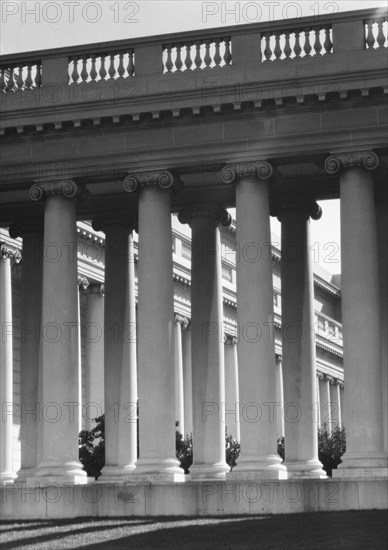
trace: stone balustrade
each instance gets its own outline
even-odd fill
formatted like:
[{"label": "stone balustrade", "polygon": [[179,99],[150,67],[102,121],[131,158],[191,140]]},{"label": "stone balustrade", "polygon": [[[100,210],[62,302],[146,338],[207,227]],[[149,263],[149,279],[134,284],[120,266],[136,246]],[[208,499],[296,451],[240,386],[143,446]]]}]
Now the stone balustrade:
[{"label": "stone balustrade", "polygon": [[307,56],[312,57],[318,55],[323,55],[333,53],[332,30],[332,25],[308,25],[301,29],[274,30],[263,33],[261,41],[262,55],[262,62],[281,60],[285,60],[302,59]]}]

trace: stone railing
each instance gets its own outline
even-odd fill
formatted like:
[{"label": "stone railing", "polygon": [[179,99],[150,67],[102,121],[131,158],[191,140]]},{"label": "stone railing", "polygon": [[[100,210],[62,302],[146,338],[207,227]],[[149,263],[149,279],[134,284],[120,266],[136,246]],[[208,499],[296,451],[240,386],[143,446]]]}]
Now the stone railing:
[{"label": "stone railing", "polygon": [[[268,67],[284,66],[284,62],[290,61],[290,65],[301,65],[312,59],[316,63],[323,63],[324,58],[338,54],[351,54],[384,50],[388,45],[387,17],[382,15],[381,10],[369,9],[351,12],[346,12],[325,16],[323,21],[316,17],[305,17],[291,20],[266,22],[215,29],[186,32],[140,39],[121,40],[107,43],[54,49],[28,53],[5,55],[0,60],[0,89],[5,94],[17,94],[48,86],[61,86],[62,97],[66,86],[73,88],[93,87],[97,81],[104,91],[96,99],[104,100],[108,98],[105,92],[112,84],[118,85],[123,82],[123,90],[128,82],[138,82],[138,78],[159,79],[165,93],[169,75],[184,79],[190,74],[202,75],[204,79],[208,73],[231,74],[234,70],[240,79],[239,67],[246,66],[268,73]],[[285,78],[279,70],[279,81]],[[79,101],[76,93],[71,101]],[[271,81],[278,77],[271,73]],[[159,88],[155,83],[151,90]]]}]

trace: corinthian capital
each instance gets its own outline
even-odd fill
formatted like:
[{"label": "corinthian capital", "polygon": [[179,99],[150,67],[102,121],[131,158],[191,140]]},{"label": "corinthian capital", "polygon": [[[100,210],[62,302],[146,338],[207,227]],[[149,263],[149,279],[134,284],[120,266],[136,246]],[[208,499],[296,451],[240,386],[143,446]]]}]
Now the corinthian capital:
[{"label": "corinthian capital", "polygon": [[224,226],[229,226],[232,220],[231,216],[225,209],[220,206],[200,206],[196,207],[191,207],[183,210],[179,213],[178,217],[179,221],[183,224],[187,224],[191,225],[194,220],[209,220],[213,221],[215,225],[221,224]]},{"label": "corinthian capital", "polygon": [[377,168],[379,164],[379,158],[377,154],[372,151],[368,151],[366,152],[355,152],[332,155],[327,158],[325,162],[325,170],[332,175],[344,168],[353,167],[362,167],[367,170],[373,170]]},{"label": "corinthian capital", "polygon": [[66,198],[76,198],[85,203],[89,197],[89,191],[82,185],[76,184],[73,180],[67,179],[60,180],[58,180],[39,182],[35,183],[30,189],[29,194],[31,200],[38,201],[45,197],[52,195],[62,195]]},{"label": "corinthian capital", "polygon": [[180,188],[182,184],[180,180],[174,176],[171,172],[165,170],[163,171],[155,171],[135,173],[129,174],[125,179],[123,184],[126,191],[132,193],[136,191],[141,187],[146,187],[154,185],[166,190],[174,188]]},{"label": "corinthian capital", "polygon": [[229,164],[224,167],[221,172],[221,177],[223,182],[226,183],[238,182],[242,178],[250,179],[255,181],[259,179],[262,180],[267,180],[273,175],[273,167],[266,161],[261,161],[259,162],[246,162]]}]

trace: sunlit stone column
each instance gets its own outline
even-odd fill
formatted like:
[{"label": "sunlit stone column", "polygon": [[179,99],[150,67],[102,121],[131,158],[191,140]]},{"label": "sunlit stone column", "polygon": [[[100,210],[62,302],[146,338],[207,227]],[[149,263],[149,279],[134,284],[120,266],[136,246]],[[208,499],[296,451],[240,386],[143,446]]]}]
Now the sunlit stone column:
[{"label": "sunlit stone column", "polygon": [[279,403],[279,411],[276,418],[277,432],[277,438],[284,437],[284,416],[283,412],[284,410],[284,396],[283,377],[282,358],[280,354],[276,354],[275,366],[276,372],[276,402]]},{"label": "sunlit stone column", "polygon": [[78,382],[79,388],[80,404],[78,409],[78,413],[79,431],[83,430],[83,408],[84,404],[82,389],[83,391],[83,381],[82,348],[82,329],[81,325],[82,321],[81,310],[81,298],[80,293],[84,291],[90,285],[88,280],[85,276],[79,275],[77,280],[78,288],[78,292],[77,296],[78,300],[77,308],[78,312],[78,328],[77,326],[78,334]]},{"label": "sunlit stone column", "polygon": [[326,426],[329,432],[331,432],[332,428],[333,418],[333,412],[334,406],[331,399],[330,384],[334,383],[334,379],[330,376],[326,374],[324,383],[325,389],[326,400],[327,406],[327,419]]},{"label": "sunlit stone column", "polygon": [[313,201],[299,200],[283,201],[277,214],[281,222],[281,251],[282,309],[282,345],[285,411],[285,464],[289,478],[296,477],[327,477],[318,458],[318,448],[315,404],[316,398],[316,364],[314,322],[314,297],[312,264],[310,252],[310,216],[314,219],[319,219],[321,215],[320,207]]},{"label": "sunlit stone column", "polygon": [[18,473],[18,479],[24,479],[35,474],[35,470],[39,461],[38,444],[38,428],[41,421],[39,407],[39,396],[41,384],[40,363],[42,293],[43,257],[43,219],[41,223],[14,224],[10,229],[11,238],[23,237],[23,250],[21,297],[20,359],[20,425],[21,467]]},{"label": "sunlit stone column", "polygon": [[388,453],[388,256],[387,252],[388,246],[388,204],[387,195],[384,200],[382,200],[376,204],[377,236],[380,285],[380,295],[381,313],[380,317],[381,339],[381,354],[382,376],[383,400],[383,414],[384,450]]},{"label": "sunlit stone column", "polygon": [[225,422],[228,435],[232,435],[236,440],[240,441],[240,429],[239,406],[239,388],[238,369],[237,346],[237,338],[230,335],[225,335],[225,345],[224,349],[225,357],[225,402],[224,406],[225,410]]},{"label": "sunlit stone column", "polygon": [[86,298],[86,313],[85,324],[82,328],[82,333],[85,344],[85,405],[83,408],[83,412],[86,429],[91,429],[95,424],[94,419],[104,413],[104,308],[104,285],[100,283],[91,283],[84,291]]},{"label": "sunlit stone column", "polygon": [[195,480],[212,479],[222,479],[229,470],[225,460],[225,421],[222,417],[222,405],[225,401],[223,322],[221,247],[219,224],[230,224],[228,212],[219,207],[207,207],[203,206],[181,212],[179,216],[180,223],[189,223],[192,230],[192,276],[191,299],[192,361],[193,410],[193,464],[190,469],[191,479]]},{"label": "sunlit stone column", "polygon": [[185,436],[184,398],[184,385],[182,338],[182,330],[188,326],[188,319],[181,315],[175,314],[174,318],[175,322],[174,329],[174,346],[175,368],[175,418],[179,423],[177,429]]},{"label": "sunlit stone column", "polygon": [[384,449],[382,372],[381,365],[381,333],[380,318],[381,310],[379,280],[376,218],[372,170],[378,166],[379,160],[374,152],[361,152],[332,156],[326,160],[325,167],[330,174],[340,173],[341,220],[342,306],[345,395],[343,418],[347,436],[346,452],[339,467],[335,472],[335,476],[365,476],[388,475],[387,453]]},{"label": "sunlit stone column", "polygon": [[190,435],[193,430],[193,413],[192,390],[192,377],[191,354],[191,325],[189,324],[184,330],[182,335],[183,359],[183,372],[184,394],[184,408],[185,430],[185,435]]},{"label": "sunlit stone column", "polygon": [[17,249],[11,247],[4,243],[0,243],[0,316],[2,337],[0,350],[0,374],[1,380],[0,390],[1,396],[2,416],[0,426],[0,483],[10,483],[15,479],[16,474],[13,470],[13,457],[12,452],[13,440],[13,412],[14,408],[13,399],[13,330],[12,297],[11,270],[13,260],[19,262],[21,258],[20,254]]},{"label": "sunlit stone column", "polygon": [[341,410],[340,391],[340,387],[341,381],[337,379],[331,378],[330,383],[331,396],[332,410],[332,429],[335,429],[337,427],[341,427]]},{"label": "sunlit stone column", "polygon": [[35,201],[45,198],[42,310],[41,376],[42,382],[42,418],[41,422],[42,442],[42,457],[37,467],[35,475],[46,480],[86,483],[86,475],[78,458],[78,411],[80,404],[78,377],[78,312],[76,210],[76,199],[85,197],[87,191],[70,180],[57,180],[34,184],[30,190],[30,198]]},{"label": "sunlit stone column", "polygon": [[324,373],[319,372],[317,376],[318,391],[319,407],[319,427],[323,428],[327,428],[327,422],[328,414],[326,394],[325,377]]},{"label": "sunlit stone column", "polygon": [[139,189],[139,255],[138,278],[138,319],[139,403],[140,455],[136,465],[136,474],[144,478],[178,481],[184,481],[184,474],[175,455],[175,391],[173,285],[171,211],[171,190],[176,182],[172,174],[167,171],[132,174],[125,179],[124,187],[129,193]]},{"label": "sunlit stone column", "polygon": [[110,216],[99,217],[93,220],[93,228],[98,231],[104,231],[106,236],[105,247],[105,285],[104,328],[104,378],[105,390],[104,394],[105,408],[105,463],[100,480],[105,481],[122,478],[134,470],[137,457],[137,370],[134,260],[132,234],[136,221],[132,215],[125,218]]},{"label": "sunlit stone column", "polygon": [[285,469],[277,452],[277,426],[276,415],[281,414],[276,398],[276,378],[275,365],[272,268],[268,181],[272,174],[272,167],[267,161],[227,165],[222,171],[222,180],[227,183],[236,182],[236,255],[237,287],[238,352],[240,404],[241,453],[231,477],[270,477],[279,478],[285,476]]},{"label": "sunlit stone column", "polygon": [[321,428],[321,419],[320,390],[320,378],[321,374],[317,372],[316,377],[316,390],[315,411],[315,418],[317,423],[317,427]]}]

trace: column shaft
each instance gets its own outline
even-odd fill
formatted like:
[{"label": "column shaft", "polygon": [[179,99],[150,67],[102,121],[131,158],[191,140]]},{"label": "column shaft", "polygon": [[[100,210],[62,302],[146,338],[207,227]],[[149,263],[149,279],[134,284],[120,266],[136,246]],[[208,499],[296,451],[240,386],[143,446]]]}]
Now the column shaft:
[{"label": "column shaft", "polygon": [[184,407],[184,394],[183,371],[182,339],[182,325],[180,320],[175,316],[174,337],[174,347],[175,369],[175,418],[179,424],[177,429],[185,436]]},{"label": "column shaft", "polygon": [[185,430],[185,435],[190,435],[193,431],[193,413],[192,390],[192,378],[191,355],[191,327],[187,327],[183,332],[183,371],[184,393],[184,408]]},{"label": "column shaft", "polygon": [[310,222],[308,213],[297,208],[287,209],[282,215],[281,242],[282,254],[281,272],[282,286],[282,304],[283,368],[285,403],[285,462],[289,477],[311,476],[318,477],[326,477],[318,458],[317,426],[315,417],[316,383],[316,364],[314,326],[314,297],[312,263],[309,252],[310,246],[309,230]]},{"label": "column shaft", "polygon": [[237,339],[233,337],[228,336],[226,340],[224,349],[225,357],[225,422],[228,435],[232,435],[236,440],[240,441],[240,429],[239,406],[239,386],[238,375],[237,352]]}]

